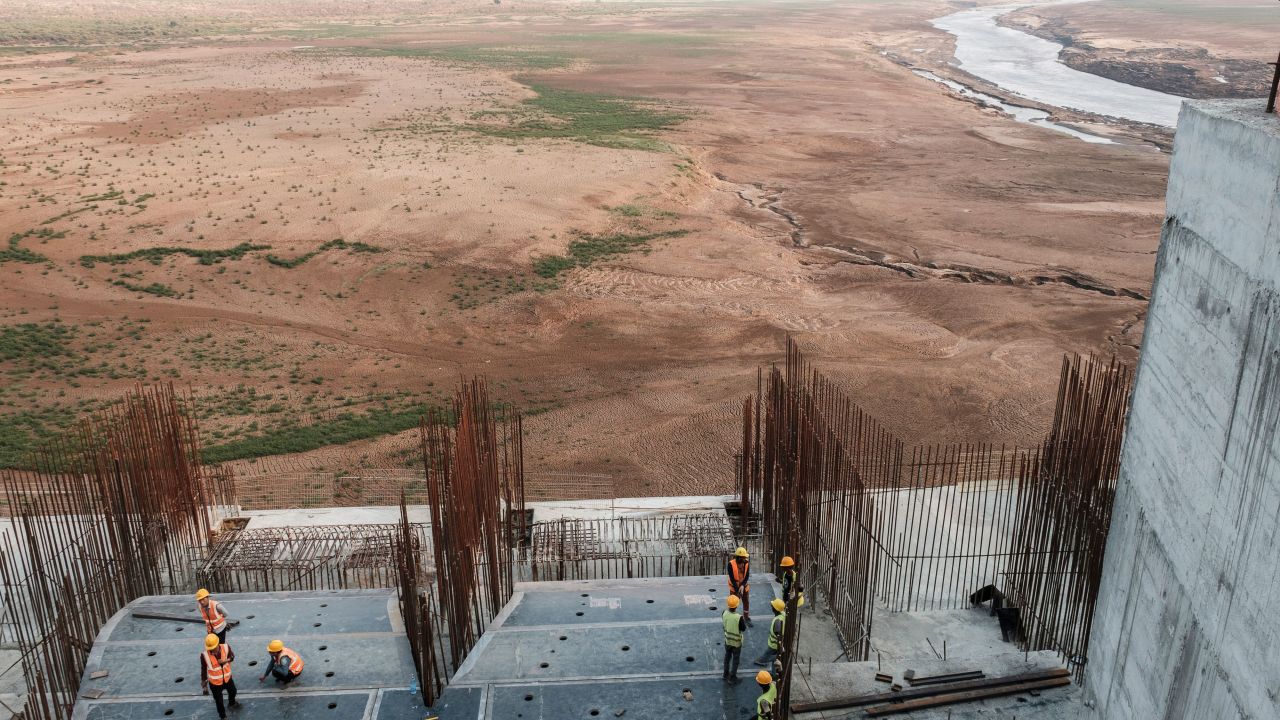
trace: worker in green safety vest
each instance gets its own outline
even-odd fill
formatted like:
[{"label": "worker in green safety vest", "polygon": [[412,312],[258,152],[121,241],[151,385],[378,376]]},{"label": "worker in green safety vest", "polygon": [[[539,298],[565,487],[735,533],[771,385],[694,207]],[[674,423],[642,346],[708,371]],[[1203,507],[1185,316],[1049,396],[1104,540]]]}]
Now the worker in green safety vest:
[{"label": "worker in green safety vest", "polygon": [[735,595],[729,595],[727,600],[728,608],[722,615],[722,620],[724,631],[724,642],[725,650],[723,674],[723,678],[726,682],[737,683],[737,672],[740,660],[743,643],[743,634],[747,626],[744,617],[736,612],[741,602],[739,597]]},{"label": "worker in green safety vest", "polygon": [[755,666],[769,666],[778,655],[781,647],[783,634],[785,630],[786,614],[786,604],[780,599],[775,598],[771,603],[771,608],[774,614],[770,627],[768,639],[768,647],[765,653],[754,661]]},{"label": "worker in green safety vest", "polygon": [[756,707],[756,720],[774,720],[774,707],[777,697],[777,688],[770,673],[763,670],[757,673],[756,679],[762,694],[757,698]]}]

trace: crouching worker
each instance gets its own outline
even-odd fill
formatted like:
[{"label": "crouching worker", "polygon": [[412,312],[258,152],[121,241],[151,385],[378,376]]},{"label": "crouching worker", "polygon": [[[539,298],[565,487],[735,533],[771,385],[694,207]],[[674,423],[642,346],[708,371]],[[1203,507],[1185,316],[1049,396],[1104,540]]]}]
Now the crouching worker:
[{"label": "crouching worker", "polygon": [[260,678],[260,682],[264,682],[268,675],[273,676],[278,684],[289,684],[301,674],[304,664],[302,659],[297,652],[285,647],[280,639],[270,641],[267,647],[270,656],[270,660],[264,673]]}]

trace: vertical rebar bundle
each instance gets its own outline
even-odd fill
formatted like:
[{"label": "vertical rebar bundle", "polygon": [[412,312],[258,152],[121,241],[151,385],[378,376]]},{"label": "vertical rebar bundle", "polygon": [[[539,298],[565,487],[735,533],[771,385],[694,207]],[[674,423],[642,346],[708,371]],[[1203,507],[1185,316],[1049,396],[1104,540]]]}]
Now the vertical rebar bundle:
[{"label": "vertical rebar bundle", "polygon": [[11,515],[13,534],[6,535],[0,567],[10,631],[17,638],[28,695],[23,717],[42,720],[63,720],[70,717],[90,649],[104,622],[135,597],[190,590],[192,571],[187,552],[205,544],[214,521],[211,504],[228,501],[224,482],[212,493],[200,468],[197,424],[170,386],[135,389],[118,404],[80,421],[73,431],[33,452],[26,469],[0,472]]},{"label": "vertical rebar bundle", "polygon": [[825,599],[851,660],[867,658],[875,605],[894,612],[964,607],[978,589],[995,585],[1020,609],[1027,649],[1055,649],[1079,667],[1086,659],[1088,635],[1100,579],[1132,379],[1131,371],[1117,362],[1070,356],[1064,359],[1052,429],[1040,449],[1022,450],[979,444],[919,447],[906,454],[902,444],[810,366],[789,337],[785,367],[757,377],[757,395],[743,402],[743,452],[735,461],[745,526],[758,522],[765,554],[757,568],[773,568],[783,555],[793,556],[811,596]]},{"label": "vertical rebar bundle", "polygon": [[456,418],[456,427],[451,427],[447,417],[432,414],[421,422],[421,435],[429,503],[431,510],[437,594],[448,633],[451,666],[457,668],[488,624],[512,595],[514,553],[525,534],[523,459],[521,418],[517,412],[495,417],[484,380],[477,378],[463,384],[455,397],[452,418]]}]

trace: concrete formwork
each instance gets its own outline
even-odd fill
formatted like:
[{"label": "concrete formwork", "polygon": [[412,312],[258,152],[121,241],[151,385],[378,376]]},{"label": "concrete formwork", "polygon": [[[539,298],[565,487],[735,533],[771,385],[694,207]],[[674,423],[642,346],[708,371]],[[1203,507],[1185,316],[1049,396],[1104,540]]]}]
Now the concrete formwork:
[{"label": "concrete formwork", "polygon": [[1144,337],[1091,645],[1086,686],[1100,718],[1231,719],[1280,717],[1280,568],[1275,555],[1280,542],[1280,242],[1280,117],[1262,114],[1263,101],[1215,101],[1184,104],[1176,137],[1155,284]]},{"label": "concrete formwork", "polygon": [[[227,642],[237,655],[232,670],[242,705],[233,716],[242,720],[257,718],[323,720],[421,720],[425,712],[420,696],[409,694],[415,671],[393,590],[230,594],[217,597],[231,618],[241,623],[228,632]],[[74,720],[120,720],[216,717],[213,700],[200,693],[200,659],[205,631],[201,623],[134,618],[133,611],[197,617],[195,602],[190,597],[155,596],[138,599],[116,614],[101,631],[88,658],[80,699],[74,710]],[[262,685],[258,681],[268,659],[266,644],[277,637],[300,654],[306,666],[301,677],[286,687],[278,687],[270,679]],[[106,670],[107,676],[95,679],[93,674]],[[100,698],[83,697],[102,690]]]}]

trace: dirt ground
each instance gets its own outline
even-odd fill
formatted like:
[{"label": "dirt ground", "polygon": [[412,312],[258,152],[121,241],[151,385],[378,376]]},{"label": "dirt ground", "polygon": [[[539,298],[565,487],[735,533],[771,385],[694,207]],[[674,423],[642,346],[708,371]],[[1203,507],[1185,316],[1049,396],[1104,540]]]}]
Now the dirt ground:
[{"label": "dirt ground", "polygon": [[[269,432],[273,418],[321,420],[386,402],[439,403],[461,375],[486,374],[501,397],[536,413],[526,421],[527,467],[531,473],[608,476],[618,495],[710,493],[731,489],[741,400],[755,389],[756,367],[778,360],[788,333],[861,404],[910,442],[1033,443],[1045,432],[1063,353],[1115,353],[1132,362],[1140,339],[1162,214],[1167,156],[1145,145],[1094,145],[1024,124],[962,100],[890,60],[883,48],[906,37],[946,44],[927,20],[949,11],[944,3],[719,2],[427,4],[319,2],[292,20],[287,5],[253,17],[253,2],[190,6],[168,26],[165,3],[137,3],[160,21],[140,40],[18,48],[0,56],[0,223],[10,256],[0,255],[2,326],[55,323],[74,332],[70,363],[30,370],[0,392],[5,412],[24,421],[53,405],[80,410],[139,381],[174,379],[208,400],[207,444]],[[636,144],[486,133],[474,125],[558,90],[650,98],[689,118]],[[415,431],[251,462],[261,471],[347,470],[412,463]],[[650,237],[640,252],[607,255],[545,279],[534,270],[584,237]],[[210,13],[198,36],[170,38],[200,13]],[[30,362],[16,352],[0,356],[0,368]],[[149,248],[189,251],[118,257]]]}]

